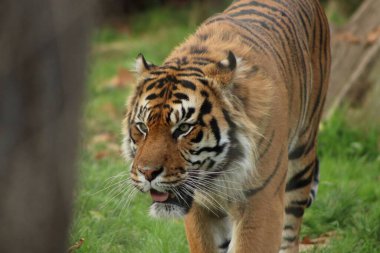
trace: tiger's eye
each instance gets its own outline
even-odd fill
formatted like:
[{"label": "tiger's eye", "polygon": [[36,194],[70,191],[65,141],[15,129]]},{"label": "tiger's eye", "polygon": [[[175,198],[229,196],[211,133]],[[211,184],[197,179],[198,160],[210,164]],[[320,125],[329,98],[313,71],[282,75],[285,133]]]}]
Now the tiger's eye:
[{"label": "tiger's eye", "polygon": [[148,132],[148,128],[144,123],[140,122],[138,123],[136,123],[136,125],[140,132],[144,133],[144,134]]},{"label": "tiger's eye", "polygon": [[190,125],[188,124],[181,124],[178,128],[180,131],[184,133],[185,132],[186,132],[190,129]]}]

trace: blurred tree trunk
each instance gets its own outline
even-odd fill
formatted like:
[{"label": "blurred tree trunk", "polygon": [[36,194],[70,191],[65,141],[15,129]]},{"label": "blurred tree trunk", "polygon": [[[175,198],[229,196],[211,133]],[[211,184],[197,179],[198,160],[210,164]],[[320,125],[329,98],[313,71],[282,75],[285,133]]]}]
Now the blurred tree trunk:
[{"label": "blurred tree trunk", "polygon": [[78,138],[78,122],[83,94],[85,66],[92,12],[94,4],[91,0],[76,1],[72,0],[61,1],[57,0],[2,0],[0,4],[0,211],[0,253],[58,253],[67,251],[67,235],[71,213],[73,189],[75,176],[74,163]]},{"label": "blurred tree trunk", "polygon": [[329,91],[327,97],[325,106],[324,117],[329,118],[343,102],[347,102],[351,104],[359,103],[367,94],[373,84],[368,78],[376,62],[380,57],[380,0],[365,0],[342,30],[334,32],[332,38],[332,67]]}]

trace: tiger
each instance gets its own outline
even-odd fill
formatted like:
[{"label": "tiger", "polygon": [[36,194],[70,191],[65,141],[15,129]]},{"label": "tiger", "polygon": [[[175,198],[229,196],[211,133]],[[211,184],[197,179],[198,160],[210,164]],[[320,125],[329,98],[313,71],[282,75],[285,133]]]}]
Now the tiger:
[{"label": "tiger", "polygon": [[190,253],[246,253],[299,252],[300,229],[305,209],[312,203],[317,192],[319,179],[319,161],[317,155],[317,134],[327,90],[330,72],[330,35],[328,21],[318,0],[237,0],[220,13],[209,18],[200,25],[197,30],[171,52],[161,65],[155,65],[139,54],[135,63],[136,83],[127,103],[126,113],[122,125],[124,154],[130,163],[130,179],[134,187],[151,196],[150,216],[160,218],[183,218]]}]

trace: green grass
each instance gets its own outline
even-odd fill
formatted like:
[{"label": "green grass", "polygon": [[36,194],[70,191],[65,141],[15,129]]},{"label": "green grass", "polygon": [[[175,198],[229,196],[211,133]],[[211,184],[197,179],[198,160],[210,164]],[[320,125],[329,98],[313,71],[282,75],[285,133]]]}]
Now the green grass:
[{"label": "green grass", "polygon": [[380,178],[379,131],[375,129],[364,131],[356,128],[345,123],[342,112],[337,114],[325,124],[320,133],[319,146],[319,155],[321,162],[321,180],[317,200],[310,209],[306,211],[302,234],[316,236],[329,231],[337,231],[337,236],[329,247],[319,252],[366,252],[371,253],[380,251],[380,186]]},{"label": "green grass", "polygon": [[[153,220],[147,214],[150,201],[148,196],[138,194],[128,206],[123,183],[107,188],[108,184],[122,181],[126,177],[107,179],[129,170],[117,149],[121,139],[121,121],[123,116],[125,100],[129,92],[129,87],[116,88],[108,85],[110,79],[116,75],[118,68],[132,66],[134,59],[139,52],[143,52],[147,59],[159,65],[171,49],[195,29],[198,19],[189,23],[181,10],[173,17],[167,18],[171,12],[162,11],[165,15],[160,16],[158,10],[153,10],[149,13],[135,17],[129,33],[121,33],[111,27],[104,27],[95,34],[93,42],[94,46],[88,80],[88,96],[84,112],[81,151],[79,163],[79,178],[75,198],[75,211],[70,240],[71,245],[80,238],[84,238],[86,243],[75,253],[124,253],[128,252],[139,253],[184,253],[188,252],[182,221]],[[320,136],[319,147],[321,166],[321,182],[317,200],[310,209],[306,211],[302,235],[314,237],[329,231],[337,231],[337,235],[329,247],[315,252],[339,253],[344,252],[380,252],[380,176],[379,131],[374,129],[363,131],[345,123],[343,114],[338,114],[323,126]],[[98,136],[105,136],[104,140]]]}]

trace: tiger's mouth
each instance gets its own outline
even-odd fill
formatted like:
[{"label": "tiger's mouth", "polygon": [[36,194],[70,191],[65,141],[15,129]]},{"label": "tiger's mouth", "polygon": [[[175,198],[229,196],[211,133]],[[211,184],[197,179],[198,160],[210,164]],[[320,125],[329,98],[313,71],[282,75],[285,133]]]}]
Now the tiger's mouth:
[{"label": "tiger's mouth", "polygon": [[185,192],[180,188],[176,188],[175,192],[169,191],[165,192],[161,192],[154,189],[150,189],[150,194],[153,202],[150,209],[150,213],[153,217],[164,218],[179,218],[183,216],[190,210],[193,200],[193,193],[189,194],[189,192]]},{"label": "tiger's mouth", "polygon": [[151,197],[153,201],[153,202],[157,202],[161,203],[166,202],[170,199],[171,199],[175,198],[174,194],[167,192],[160,192],[154,189],[151,189],[150,192]]},{"label": "tiger's mouth", "polygon": [[172,204],[174,204],[182,207],[186,206],[190,206],[192,201],[193,196],[188,194],[190,193],[184,194],[183,192],[180,188],[176,190],[176,195],[175,193],[171,191],[163,192],[158,191],[152,188],[151,190],[150,188],[150,193],[153,203]]}]

